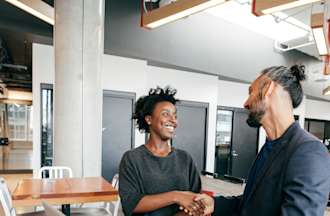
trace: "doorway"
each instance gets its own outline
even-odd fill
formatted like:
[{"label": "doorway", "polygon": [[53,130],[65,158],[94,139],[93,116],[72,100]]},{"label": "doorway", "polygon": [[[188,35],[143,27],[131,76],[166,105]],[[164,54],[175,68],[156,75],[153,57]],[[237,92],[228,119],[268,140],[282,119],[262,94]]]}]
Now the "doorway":
[{"label": "doorway", "polygon": [[176,134],[172,141],[173,147],[184,150],[189,153],[192,157],[196,165],[199,172],[205,170],[206,153],[207,139],[207,128],[208,110],[209,106],[208,103],[197,102],[191,101],[181,101],[176,104],[177,109],[178,121],[178,126],[176,130]]},{"label": "doorway", "polygon": [[132,116],[134,109],[135,97],[136,99],[135,93],[115,91],[103,90],[103,101],[102,142],[102,176],[107,180],[111,182],[112,179],[115,174],[118,173],[119,165],[123,154],[134,147],[134,126]]},{"label": "doorway", "polygon": [[242,108],[222,107],[218,107],[217,113],[216,136],[215,171],[216,175],[220,177],[227,176],[232,176],[237,178],[246,179],[250,168],[254,161],[258,151],[258,145],[259,129],[250,127],[247,125],[246,120],[248,117],[248,112]]}]

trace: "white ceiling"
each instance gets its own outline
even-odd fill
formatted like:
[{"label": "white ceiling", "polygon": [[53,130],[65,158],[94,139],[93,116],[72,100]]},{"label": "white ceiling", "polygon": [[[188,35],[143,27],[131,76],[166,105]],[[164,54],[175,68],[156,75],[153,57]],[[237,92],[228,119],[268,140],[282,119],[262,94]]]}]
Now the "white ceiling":
[{"label": "white ceiling", "polygon": [[[311,13],[320,12],[325,11],[324,6],[319,3],[285,11],[271,15],[267,15],[260,17],[255,17],[251,12],[251,0],[237,0],[233,1],[230,1],[224,4],[205,11],[219,19],[223,19],[234,24],[238,25],[265,36],[281,43],[288,44],[302,44],[302,41],[313,41],[313,38],[311,34],[310,21]],[[309,62],[304,62],[308,79],[303,84],[306,95],[323,99],[330,100],[330,96],[323,96],[322,91],[326,86],[330,85],[330,77],[325,77],[323,74],[323,64],[318,54],[315,44],[301,47],[296,49],[312,57]],[[245,80],[253,80],[254,74],[246,74],[246,77],[241,78]],[[274,16],[279,17],[277,20]],[[330,1],[326,1],[330,5]]]}]

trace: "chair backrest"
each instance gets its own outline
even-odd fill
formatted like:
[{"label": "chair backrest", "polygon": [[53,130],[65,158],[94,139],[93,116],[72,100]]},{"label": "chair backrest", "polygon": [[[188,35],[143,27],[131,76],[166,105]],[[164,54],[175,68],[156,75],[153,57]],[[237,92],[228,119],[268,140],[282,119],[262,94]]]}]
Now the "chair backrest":
[{"label": "chair backrest", "polygon": [[[67,177],[71,178],[73,177],[71,168],[63,166],[45,166],[40,169],[38,173],[38,178],[44,178],[55,179]],[[67,174],[67,175],[65,174],[66,172]]]},{"label": "chair backrest", "polygon": [[[121,202],[120,203],[120,199],[119,196],[117,201],[110,202],[109,204],[112,205],[108,207],[110,212],[112,213],[112,216],[117,216],[119,211],[120,204]],[[118,190],[119,186],[119,174],[115,174],[112,180],[112,182],[111,182],[113,187]]]},{"label": "chair backrest", "polygon": [[0,178],[0,201],[2,209],[3,213],[4,211],[5,216],[15,216],[15,212],[13,208],[12,207],[12,200],[11,195],[8,188],[6,183],[4,179],[2,178]]},{"label": "chair backrest", "polygon": [[113,178],[111,184],[112,182],[112,186],[117,189],[118,189],[119,185],[118,182],[119,184],[119,174],[117,174],[119,173],[115,174]]}]

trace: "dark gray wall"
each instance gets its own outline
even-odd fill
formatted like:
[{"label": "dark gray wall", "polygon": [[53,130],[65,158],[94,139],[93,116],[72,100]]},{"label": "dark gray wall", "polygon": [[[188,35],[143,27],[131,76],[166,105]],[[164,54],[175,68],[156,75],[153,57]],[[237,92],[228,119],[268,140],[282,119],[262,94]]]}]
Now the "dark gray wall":
[{"label": "dark gray wall", "polygon": [[33,16],[26,12],[18,8],[3,0],[0,0],[0,27],[6,29],[23,33],[28,33],[45,36],[48,37],[52,37],[53,31],[53,26],[43,21],[38,18]]},{"label": "dark gray wall", "polygon": [[286,65],[298,62],[303,62],[310,57],[303,54],[297,51],[288,52],[284,54],[278,53],[273,50],[273,41],[263,36],[236,25],[234,25],[206,13],[200,13],[153,30],[147,30],[140,27],[140,1],[136,0],[106,0],[105,39],[105,53],[149,60],[210,73],[232,77],[235,73],[235,77],[239,77],[244,80],[252,80],[257,73],[262,69],[271,65]]}]

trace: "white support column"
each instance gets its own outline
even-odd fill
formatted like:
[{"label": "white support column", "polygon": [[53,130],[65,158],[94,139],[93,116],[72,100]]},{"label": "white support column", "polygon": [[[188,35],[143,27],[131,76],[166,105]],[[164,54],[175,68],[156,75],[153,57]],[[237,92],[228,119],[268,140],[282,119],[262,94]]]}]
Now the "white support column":
[{"label": "white support column", "polygon": [[101,72],[103,48],[104,39],[103,41],[104,0],[77,0],[73,1],[61,0],[55,0],[55,19],[54,34],[55,56],[55,79],[54,134],[54,165],[62,165],[72,167],[75,176],[96,176],[101,174],[102,110],[102,99]]}]

